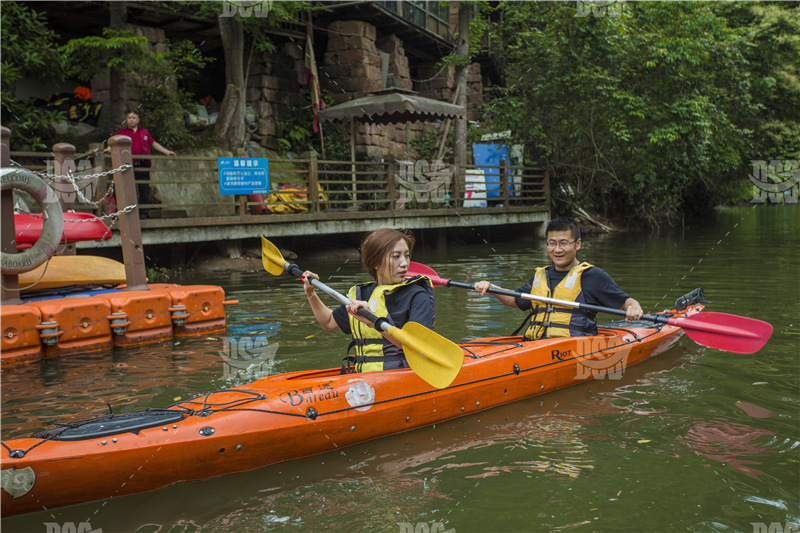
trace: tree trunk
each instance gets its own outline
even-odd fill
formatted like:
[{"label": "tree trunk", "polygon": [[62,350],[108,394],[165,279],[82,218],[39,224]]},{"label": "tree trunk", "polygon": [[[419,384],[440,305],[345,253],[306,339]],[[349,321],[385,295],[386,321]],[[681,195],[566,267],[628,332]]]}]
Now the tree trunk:
[{"label": "tree trunk", "polygon": [[[458,31],[458,39],[454,55],[465,59],[469,57],[470,25],[474,6],[473,2],[461,1],[459,5],[458,18],[459,22]],[[463,118],[456,118],[454,124],[454,159],[456,164],[462,167],[467,164],[467,131],[468,121],[466,111]],[[456,66],[455,82],[458,91],[457,105],[466,107],[467,95],[467,77],[469,64]]]},{"label": "tree trunk", "polygon": [[233,151],[243,147],[246,139],[247,130],[246,125],[246,91],[244,75],[244,32],[241,20],[237,16],[218,17],[221,40],[223,45],[226,77],[226,91],[220,107],[219,115],[215,125],[214,134],[218,141],[227,149]]},{"label": "tree trunk", "polygon": [[[110,122],[112,127],[112,131],[125,126],[125,117],[127,110],[127,100],[128,94],[126,76],[125,72],[116,68],[111,68],[109,78]],[[127,25],[127,10],[125,1],[115,1],[110,3],[110,27],[119,30],[125,29]]]}]

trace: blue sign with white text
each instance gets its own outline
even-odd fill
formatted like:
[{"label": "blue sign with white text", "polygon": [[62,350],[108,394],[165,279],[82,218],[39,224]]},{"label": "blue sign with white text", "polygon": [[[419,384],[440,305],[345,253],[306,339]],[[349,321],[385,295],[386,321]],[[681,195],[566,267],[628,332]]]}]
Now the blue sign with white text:
[{"label": "blue sign with white text", "polygon": [[268,159],[264,158],[218,158],[219,182],[220,194],[226,195],[269,194],[269,180]]}]

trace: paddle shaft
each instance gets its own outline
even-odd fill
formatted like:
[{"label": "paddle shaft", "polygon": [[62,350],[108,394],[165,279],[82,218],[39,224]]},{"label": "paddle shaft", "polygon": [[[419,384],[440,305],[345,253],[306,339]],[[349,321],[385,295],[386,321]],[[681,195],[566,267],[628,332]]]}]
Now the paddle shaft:
[{"label": "paddle shaft", "polygon": [[[310,283],[315,287],[321,290],[344,305],[349,305],[351,301],[348,297],[342,294],[315,278],[310,278]],[[359,308],[357,313],[371,322],[377,330],[383,330],[387,332],[392,327],[385,318],[380,318],[363,308]],[[302,277],[302,272],[298,266],[287,262],[284,267],[288,271],[292,274],[298,277]]]},{"label": "paddle shaft", "polygon": [[[596,312],[600,312],[622,316],[626,316],[626,310],[610,308],[571,301],[537,296],[520,292],[502,289],[490,288],[486,292],[502,295],[509,296],[536,301],[562,307],[567,307]],[[474,290],[474,285],[466,283],[449,280],[441,279],[444,285],[449,286]],[[667,324],[668,320],[664,317],[653,315],[643,315],[642,319],[650,320],[661,323]]]},{"label": "paddle shaft", "polygon": [[[662,324],[666,324],[680,327],[687,330],[694,330],[716,334],[743,337],[758,338],[760,334],[721,324],[694,320],[690,317],[684,318],[672,318],[660,315],[645,314],[640,319]],[[562,307],[566,307],[621,316],[626,316],[626,310],[605,307],[582,303],[545,297],[502,289],[490,288],[486,291],[495,294],[516,297]],[[432,277],[435,283],[453,287],[474,290],[474,285],[440,278]]]}]

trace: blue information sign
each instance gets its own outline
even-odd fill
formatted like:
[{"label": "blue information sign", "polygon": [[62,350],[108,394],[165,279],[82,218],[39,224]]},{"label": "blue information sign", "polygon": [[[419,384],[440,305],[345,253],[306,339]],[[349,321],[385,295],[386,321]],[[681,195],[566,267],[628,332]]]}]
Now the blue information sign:
[{"label": "blue information sign", "polygon": [[219,180],[220,195],[229,195],[264,194],[269,193],[269,182],[268,159],[264,158],[218,158]]}]

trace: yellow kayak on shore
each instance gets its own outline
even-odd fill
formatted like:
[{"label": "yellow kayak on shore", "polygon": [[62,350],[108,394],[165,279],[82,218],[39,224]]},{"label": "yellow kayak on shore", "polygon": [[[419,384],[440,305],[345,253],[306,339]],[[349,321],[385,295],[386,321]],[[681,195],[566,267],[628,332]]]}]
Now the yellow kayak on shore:
[{"label": "yellow kayak on shore", "polygon": [[21,291],[61,288],[70,286],[119,284],[126,282],[125,265],[115,260],[103,257],[84,255],[76,255],[74,256],[54,256],[48,261],[31,271],[19,274],[19,286]]}]

